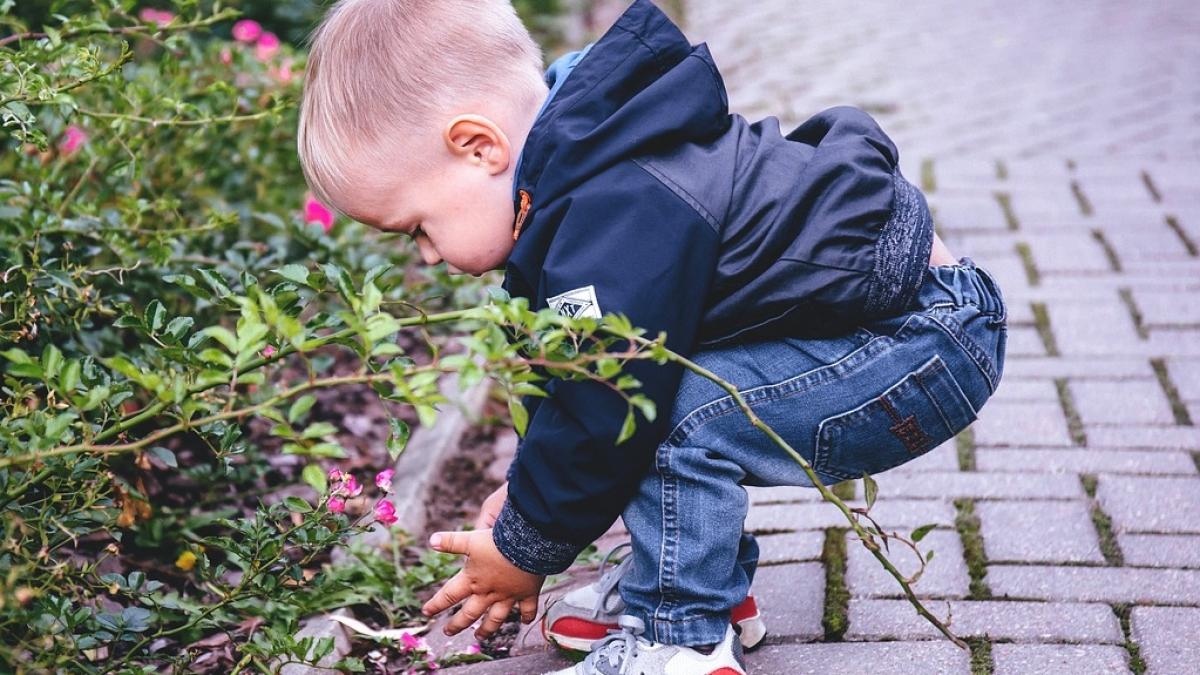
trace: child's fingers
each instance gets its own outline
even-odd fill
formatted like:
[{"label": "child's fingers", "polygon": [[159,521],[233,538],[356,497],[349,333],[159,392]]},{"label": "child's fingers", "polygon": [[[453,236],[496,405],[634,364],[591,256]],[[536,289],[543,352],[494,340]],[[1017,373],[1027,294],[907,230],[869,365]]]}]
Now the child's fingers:
[{"label": "child's fingers", "polygon": [[475,631],[475,638],[482,640],[496,633],[507,619],[510,613],[514,603],[511,601],[501,601],[493,604],[489,610],[480,627]]},{"label": "child's fingers", "polygon": [[522,599],[519,604],[521,619],[522,622],[528,624],[533,622],[536,617],[538,608],[538,598],[535,594],[535,596]]},{"label": "child's fingers", "polygon": [[445,635],[454,635],[473,624],[488,610],[489,602],[481,595],[470,595],[463,606],[450,620],[444,629]]},{"label": "child's fingers", "polygon": [[432,548],[441,552],[459,554],[468,554],[469,535],[472,533],[464,532],[439,532],[431,535],[429,543]]},{"label": "child's fingers", "polygon": [[470,583],[464,573],[460,571],[440,588],[434,596],[422,608],[422,612],[427,616],[433,616],[458,603],[470,594]]}]

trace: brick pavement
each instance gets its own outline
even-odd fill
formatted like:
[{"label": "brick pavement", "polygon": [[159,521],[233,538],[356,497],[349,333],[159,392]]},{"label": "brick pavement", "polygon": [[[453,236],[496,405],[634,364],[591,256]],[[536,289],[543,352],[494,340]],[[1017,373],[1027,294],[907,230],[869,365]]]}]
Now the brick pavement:
[{"label": "brick pavement", "polygon": [[[845,539],[840,513],[799,489],[753,490],[747,529],[762,532],[764,566],[756,587],[771,629],[770,646],[749,656],[752,672],[1191,673],[1200,671],[1200,335],[1200,84],[1189,65],[1200,61],[1200,6],[1188,1],[1068,3],[987,0],[965,4],[939,0],[918,3],[761,0],[752,4],[707,0],[685,2],[689,38],[707,41],[726,78],[732,108],[753,119],[775,113],[787,128],[828,105],[851,104],[867,108],[898,143],[905,174],[926,190],[939,232],[958,255],[968,255],[999,277],[1010,311],[1009,357],[1003,386],[968,433],[912,464],[882,476],[876,514],[888,529],[936,524],[922,546],[938,552],[917,590],[973,644],[970,654],[957,651],[923,622],[853,539]],[[825,603],[826,590],[848,592],[848,603]],[[524,672],[517,662],[477,672]],[[831,632],[831,617],[848,623]]]}]

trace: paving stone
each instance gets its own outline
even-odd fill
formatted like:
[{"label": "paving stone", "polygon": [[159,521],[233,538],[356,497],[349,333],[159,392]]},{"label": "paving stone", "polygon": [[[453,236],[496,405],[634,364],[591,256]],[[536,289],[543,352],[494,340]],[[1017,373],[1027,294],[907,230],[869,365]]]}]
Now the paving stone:
[{"label": "paving stone", "polygon": [[981,502],[976,505],[976,512],[980,518],[986,557],[991,562],[1105,562],[1087,504],[1082,501],[1063,502],[1045,501],[1022,501],[1018,502]]},{"label": "paving stone", "polygon": [[537,673],[544,673],[569,667],[573,663],[566,656],[558,652],[546,652],[476,664],[471,664],[441,669],[438,672],[448,675],[529,675]]},{"label": "paving stone", "polygon": [[750,486],[746,488],[751,505],[802,502],[822,502],[824,497],[813,487],[793,486],[761,487]]},{"label": "paving stone", "polygon": [[1006,446],[1044,446],[1051,445],[1072,446],[1073,442],[1068,432],[1066,420],[1059,406],[1040,403],[1024,403],[1002,404],[987,404],[980,412],[979,418],[972,426],[976,444]]},{"label": "paving stone", "polygon": [[1123,647],[1099,645],[1037,645],[1001,643],[992,645],[992,656],[994,667],[993,675],[1094,675],[1098,673],[1113,674],[1130,672],[1128,665],[1129,654]]},{"label": "paving stone", "polygon": [[888,474],[878,479],[880,503],[901,497],[920,497],[950,499],[961,497],[985,499],[1018,498],[1078,498],[1084,495],[1080,482],[1075,476],[1040,473],[1004,473],[990,474],[978,472],[956,472],[952,473]]},{"label": "paving stone", "polygon": [[1026,358],[1006,360],[1004,378],[1037,379],[1071,378],[1072,381],[1080,379],[1097,379],[1154,378],[1155,374],[1148,359],[1143,356],[1127,357],[1107,357],[1102,360],[1089,357],[1067,356],[1062,357]]},{"label": "paving stone", "polygon": [[787,562],[794,562],[816,560],[820,559],[824,544],[825,536],[823,532],[801,532],[785,534],[765,535],[756,538],[760,548],[759,565]]},{"label": "paving stone", "polygon": [[[757,533],[824,529],[832,527],[849,527],[847,520],[833,505],[822,502],[766,505],[751,507],[745,523],[745,530]],[[951,503],[932,500],[880,499],[871,513],[884,528],[895,529],[914,528],[930,522],[952,527],[955,519],[955,511]],[[855,507],[862,503],[853,503]]]},{"label": "paving stone", "polygon": [[1045,344],[1036,329],[1032,327],[1016,326],[1009,326],[1006,347],[1006,359],[1025,357],[1043,357],[1048,355]]},{"label": "paving stone", "polygon": [[752,588],[760,610],[773,636],[807,639],[820,639],[824,634],[822,623],[825,582],[824,568],[820,563],[799,563],[761,567],[756,572]]},{"label": "paving stone", "polygon": [[1068,601],[1138,603],[1190,604],[1200,605],[1200,571],[1169,569],[1026,565],[989,565],[986,580],[995,597]]},{"label": "paving stone", "polygon": [[1141,313],[1146,324],[1152,326],[1191,325],[1200,325],[1200,303],[1182,301],[1178,293],[1156,293],[1134,290],[1133,295],[1136,304]]},{"label": "paving stone", "polygon": [[1067,233],[1026,235],[1025,240],[1031,247],[1037,268],[1044,274],[1067,273],[1112,273],[1112,267],[1103,249],[1089,231],[1079,233]]},{"label": "paving stone", "polygon": [[969,654],[947,642],[893,642],[873,644],[855,643],[835,643],[768,645],[746,655],[747,664],[753,673],[801,675],[860,675],[868,663],[871,675],[910,675],[915,672],[934,674],[959,674],[966,675],[970,673]]},{"label": "paving stone", "polygon": [[1159,448],[1168,449],[1200,450],[1200,427],[1178,427],[1088,427],[1086,431],[1089,447],[1141,448],[1149,449]]},{"label": "paving stone", "polygon": [[1131,635],[1140,647],[1140,653],[1147,663],[1150,673],[1157,675],[1194,675],[1200,662],[1200,613],[1200,609],[1167,607],[1134,607],[1131,612]]},{"label": "paving stone", "polygon": [[1186,535],[1163,535],[1118,533],[1117,539],[1127,565],[1158,567],[1174,567],[1200,569],[1200,536]]},{"label": "paving stone", "polygon": [[1066,448],[1032,449],[976,448],[976,463],[978,470],[985,472],[1024,472],[1034,468],[1042,472],[1089,473],[1153,474],[1166,475],[1196,475],[1196,466],[1190,455],[1184,452],[1164,450],[1154,451],[1094,449],[1090,448]]},{"label": "paving stone", "polygon": [[1200,533],[1200,477],[1181,478],[1171,477],[1137,477],[1101,475],[1098,481],[1097,497],[1103,509],[1112,518],[1115,531],[1126,532]]},{"label": "paving stone", "polygon": [[1170,358],[1166,363],[1169,374],[1181,397],[1187,401],[1200,401],[1200,360]]},{"label": "paving stone", "polygon": [[[961,540],[957,532],[952,530],[933,530],[918,545],[922,553],[935,552],[934,559],[928,563],[925,571],[913,588],[920,597],[963,597],[967,596],[970,579],[963,556]],[[846,581],[851,594],[856,597],[903,597],[903,589],[897,582],[856,538],[848,535],[847,540],[848,555]],[[885,554],[901,573],[909,577],[919,569],[919,563],[911,548],[894,543]],[[907,537],[909,532],[900,532]]]},{"label": "paving stone", "polygon": [[1173,425],[1175,421],[1169,403],[1157,381],[1139,381],[1109,382],[1072,382],[1070,386],[1076,405],[1085,424],[1096,425]]},{"label": "paving stone", "polygon": [[877,479],[884,480],[893,475],[912,473],[943,472],[957,471],[959,469],[956,442],[952,439],[930,451],[877,477]]},{"label": "paving stone", "polygon": [[[989,400],[989,405],[1001,403],[1005,404],[1023,402],[1050,403],[1057,407],[1059,401],[1056,385],[1050,380],[1034,380],[1012,379],[1002,378],[1000,385]],[[1010,327],[1009,332],[1010,345],[1011,347],[1012,330]]]},{"label": "paving stone", "polygon": [[[1124,639],[1118,620],[1109,605],[1094,603],[1079,603],[951,600],[949,604],[953,630],[961,637],[989,637],[994,640],[1008,640],[1042,642],[1080,642],[1120,644]],[[870,600],[852,599],[849,604],[849,628],[845,637],[851,640],[901,639],[908,640],[940,637],[938,630],[917,614],[908,600]],[[931,612],[943,619],[947,616],[947,603],[935,602],[927,605]]]},{"label": "paving stone", "polygon": [[1097,356],[1140,354],[1146,353],[1146,348],[1136,332],[1129,312],[1114,295],[1111,301],[1103,302],[1090,302],[1086,304],[1057,303],[1048,305],[1048,313],[1057,344],[1063,354]]}]

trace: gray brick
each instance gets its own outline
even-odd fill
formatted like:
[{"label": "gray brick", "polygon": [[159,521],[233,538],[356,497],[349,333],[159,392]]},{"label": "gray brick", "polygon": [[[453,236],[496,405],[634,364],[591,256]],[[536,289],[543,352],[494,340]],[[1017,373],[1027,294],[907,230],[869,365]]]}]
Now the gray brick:
[{"label": "gray brick", "polygon": [[821,623],[823,612],[825,580],[824,569],[820,563],[801,563],[762,567],[756,572],[752,589],[764,619],[772,635],[806,639],[819,639],[824,633]]},{"label": "gray brick", "polygon": [[[1035,328],[1022,326],[1009,326],[1008,331],[1008,340],[1006,346],[1006,359],[1017,357],[1042,357],[1047,356],[1045,344]],[[1004,391],[1002,386],[1000,392]]]},{"label": "gray brick", "polygon": [[824,499],[815,488],[800,486],[760,487],[750,486],[746,489],[752,505],[803,502],[820,502]]},{"label": "gray brick", "polygon": [[1112,518],[1115,530],[1127,532],[1200,533],[1200,477],[1181,478],[1153,477],[1133,477],[1104,475],[1099,478],[1097,496],[1103,508]]},{"label": "gray brick", "polygon": [[1083,381],[1071,383],[1071,390],[1083,421],[1090,425],[1119,425],[1123,424],[1154,425],[1173,425],[1175,420],[1162,389],[1155,380],[1108,382]]},{"label": "gray brick", "polygon": [[1083,493],[1079,480],[1074,476],[1038,473],[1005,473],[989,474],[977,472],[957,472],[953,473],[888,474],[878,479],[881,505],[885,500],[903,497],[917,497],[950,499],[960,497],[970,497],[984,499],[1015,498],[1071,498],[1082,497]]},{"label": "gray brick", "polygon": [[1086,562],[1103,563],[1104,559],[1087,504],[1083,502],[1020,501],[1016,502],[981,502],[975,507],[980,520],[987,559],[992,562]]},{"label": "gray brick", "polygon": [[1188,401],[1200,401],[1200,360],[1171,358],[1167,362],[1168,372],[1181,397]]},{"label": "gray brick", "polygon": [[[1178,293],[1156,293],[1134,290],[1133,296],[1146,324],[1150,326],[1200,325],[1200,303],[1184,301]],[[1177,239],[1173,240],[1178,243]]]},{"label": "gray brick", "polygon": [[1150,449],[1158,448],[1171,449],[1200,450],[1200,427],[1090,427],[1086,430],[1089,447],[1143,448]]},{"label": "gray brick", "polygon": [[[1058,404],[1058,397],[1056,385],[1050,380],[1035,380],[1015,379],[1006,377],[1001,380],[1000,386],[989,401],[989,404],[1029,402],[1035,402],[1043,404],[1051,404],[1056,408]],[[1009,346],[1011,349],[1012,330],[1010,327],[1009,332]]]},{"label": "gray brick", "polygon": [[760,564],[764,564],[818,560],[822,552],[825,536],[822,531],[769,535],[762,536],[757,538],[760,549]]},{"label": "gray brick", "polygon": [[[934,551],[934,559],[929,562],[923,575],[913,587],[920,597],[966,597],[970,579],[963,557],[961,540],[954,530],[935,530],[927,535],[918,545],[923,554]],[[854,536],[848,535],[847,546],[848,556],[846,582],[854,597],[903,597],[904,591],[898,583]],[[902,574],[910,576],[920,568],[915,553],[906,546],[894,542],[885,554]],[[904,537],[910,532],[900,532]]]},{"label": "gray brick", "polygon": [[1063,378],[1080,379],[1145,378],[1152,379],[1155,375],[1148,360],[1142,356],[1130,357],[1113,357],[1100,360],[1093,358],[1068,356],[1054,358],[1023,358],[1006,361],[1004,378],[1043,379]]},{"label": "gray brick", "polygon": [[1006,446],[1044,446],[1051,445],[1072,446],[1073,442],[1068,432],[1066,420],[1059,406],[1040,403],[1017,403],[1013,404],[994,404],[985,406],[973,426],[976,444]]},{"label": "gray brick", "polygon": [[986,579],[994,595],[1004,597],[1065,601],[1137,603],[1183,603],[1200,605],[1200,571],[1167,569],[1087,567],[1074,566],[1064,567],[1033,565],[989,565]]},{"label": "gray brick", "polygon": [[1187,535],[1121,534],[1117,537],[1127,565],[1158,567],[1174,567],[1200,569],[1200,536]]},{"label": "gray brick", "polygon": [[979,448],[976,452],[977,467],[982,472],[1023,472],[1035,467],[1038,471],[1073,473],[1110,473],[1133,474],[1183,475],[1196,475],[1196,466],[1190,455],[1180,451],[1166,451],[1108,450],[1088,448],[1017,449]]},{"label": "gray brick", "polygon": [[550,651],[482,663],[465,665],[449,668],[441,669],[437,672],[447,675],[529,675],[533,673],[545,673],[571,666],[572,662],[567,656],[556,651]]},{"label": "gray brick", "polygon": [[957,674],[966,675],[970,673],[969,654],[948,642],[927,642],[892,642],[872,644],[860,643],[845,643],[769,645],[748,654],[746,660],[751,672],[767,674],[810,675],[859,675],[864,672],[864,664],[868,664],[871,675],[910,675],[915,672],[934,674]]},{"label": "gray brick", "polygon": [[[951,600],[949,604],[953,631],[961,637],[988,637],[992,639],[1040,642],[1081,642],[1118,644],[1125,640],[1117,618],[1108,605],[1095,603],[1058,603],[1003,601],[973,601]],[[913,639],[935,638],[940,636],[936,629],[918,614],[907,600],[866,600],[852,599],[849,606],[850,626],[846,636],[850,640]],[[947,605],[943,602],[932,602],[927,605],[931,612],[944,620],[947,615]]]},{"label": "gray brick", "polygon": [[[756,506],[751,508],[745,524],[745,530],[753,532],[770,532],[825,529],[831,527],[849,527],[847,520],[831,503],[797,503]],[[931,500],[880,499],[871,513],[884,528],[909,529],[931,522],[952,527],[955,517],[954,507],[949,503]]]},{"label": "gray brick", "polygon": [[1084,675],[1128,673],[1128,652],[1122,647],[1107,645],[1039,645],[1002,643],[993,645],[992,652],[994,667],[994,675]]},{"label": "gray brick", "polygon": [[958,467],[957,447],[955,441],[952,439],[928,452],[877,477],[880,480],[886,480],[891,476],[900,474],[957,471]]},{"label": "gray brick", "polygon": [[1167,607],[1134,607],[1131,613],[1132,637],[1139,645],[1150,672],[1155,675],[1194,675],[1200,658],[1200,609]]},{"label": "gray brick", "polygon": [[1135,331],[1131,316],[1126,308],[1120,304],[1115,295],[1110,302],[1090,302],[1086,304],[1057,303],[1048,305],[1051,325],[1059,347],[1063,354],[1097,356],[1141,354],[1145,353],[1145,347]]},{"label": "gray brick", "polygon": [[1065,233],[1028,235],[1024,238],[1030,244],[1038,269],[1045,273],[1051,274],[1063,272],[1082,273],[1111,273],[1111,267],[1103,250],[1089,232],[1079,233]]}]

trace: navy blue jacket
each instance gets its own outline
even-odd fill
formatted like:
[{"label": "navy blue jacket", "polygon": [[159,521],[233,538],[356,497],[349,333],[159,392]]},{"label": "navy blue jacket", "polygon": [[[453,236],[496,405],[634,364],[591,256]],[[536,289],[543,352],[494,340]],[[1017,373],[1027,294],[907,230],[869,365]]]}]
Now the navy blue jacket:
[{"label": "navy blue jacket", "polygon": [[[574,317],[622,312],[651,336],[666,330],[668,347],[683,354],[734,341],[838,332],[869,319],[903,312],[911,302],[928,263],[933,229],[923,195],[899,174],[897,148],[865,112],[847,107],[825,110],[784,137],[774,117],[752,124],[730,112],[722,79],[705,45],[694,46],[649,0],[637,0],[577,64],[531,128],[515,183],[531,200],[506,269],[505,290],[530,299],[532,309],[549,306]],[[659,409],[655,423],[641,419],[632,440],[614,444],[628,407],[602,383],[549,381],[547,398],[526,398],[531,420],[510,472],[509,497],[492,532],[497,546],[516,566],[541,575],[561,571],[614,521],[632,497],[666,429],[682,369],[641,361],[627,367]]]}]

